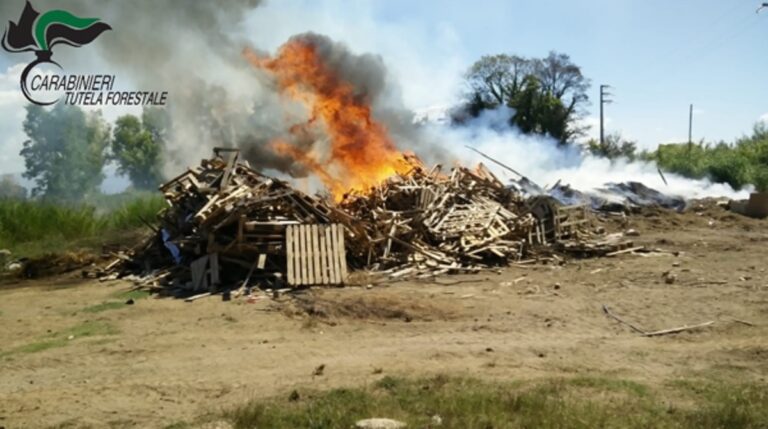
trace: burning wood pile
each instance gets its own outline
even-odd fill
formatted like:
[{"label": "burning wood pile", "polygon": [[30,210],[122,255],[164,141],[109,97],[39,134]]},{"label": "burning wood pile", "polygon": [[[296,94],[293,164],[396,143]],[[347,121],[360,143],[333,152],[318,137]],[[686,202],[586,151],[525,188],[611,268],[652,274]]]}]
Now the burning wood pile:
[{"label": "burning wood pile", "polygon": [[524,202],[520,195],[507,188],[481,163],[474,172],[462,167],[455,168],[448,174],[442,174],[439,166],[427,172],[418,167],[406,174],[395,175],[368,192],[349,196],[339,206],[361,223],[366,235],[366,245],[354,256],[366,266],[376,269],[383,269],[393,278],[409,275],[428,276],[450,272],[473,271],[485,266],[501,264],[511,260],[520,260],[530,242],[535,220],[530,213],[525,214]]},{"label": "burning wood pile", "polygon": [[[237,150],[216,148],[214,157],[159,187],[170,206],[159,214],[159,227],[147,241],[132,251],[122,253],[101,274],[111,279],[128,275],[142,285],[160,285],[186,294],[251,288],[252,284],[270,288],[347,283],[350,269],[362,269],[396,279],[475,271],[486,267],[524,261],[541,253],[545,245],[584,237],[578,227],[586,222],[584,207],[561,209],[549,198],[526,199],[513,188],[507,187],[481,164],[474,170],[457,167],[446,173],[438,166],[428,171],[415,161],[411,171],[393,176],[369,190],[347,194],[336,204],[325,198],[309,196],[293,188],[286,182],[265,176],[251,169],[246,162],[239,162]],[[606,252],[618,249],[610,242],[599,249]]]}]

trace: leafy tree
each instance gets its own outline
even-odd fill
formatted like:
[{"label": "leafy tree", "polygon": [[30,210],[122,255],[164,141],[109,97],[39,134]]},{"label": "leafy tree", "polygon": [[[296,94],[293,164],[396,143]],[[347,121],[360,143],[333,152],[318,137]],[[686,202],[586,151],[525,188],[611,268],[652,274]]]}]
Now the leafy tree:
[{"label": "leafy tree", "polygon": [[569,120],[581,113],[576,110],[589,101],[586,92],[589,88],[591,82],[582,75],[580,68],[571,61],[568,55],[551,51],[546,58],[535,61],[534,73],[540,80],[543,91],[552,95],[563,103]]},{"label": "leafy tree", "polygon": [[23,176],[36,182],[31,195],[59,201],[77,201],[95,191],[104,179],[103,168],[105,160],[105,150],[109,141],[109,127],[102,118],[100,112],[86,113],[76,106],[59,104],[50,111],[35,105],[28,106],[26,118],[23,124],[24,131],[29,138],[20,153],[25,159],[26,170]]},{"label": "leafy tree", "polygon": [[153,189],[160,183],[162,178],[160,170],[162,149],[165,143],[168,126],[168,117],[166,111],[158,108],[148,108],[143,111],[141,119],[133,115],[126,115],[118,118],[115,124],[112,146],[112,158],[118,163],[118,172],[129,177],[134,186],[139,189]]},{"label": "leafy tree", "polygon": [[636,142],[628,140],[624,140],[620,133],[612,133],[604,137],[604,142],[601,144],[597,139],[590,139],[587,143],[587,148],[588,152],[595,156],[604,157],[612,160],[623,157],[633,161],[636,157],[636,152],[637,146]]},{"label": "leafy tree", "polygon": [[13,175],[9,174],[4,174],[0,180],[0,199],[25,199],[27,194],[27,190],[17,182]]},{"label": "leafy tree", "polygon": [[474,97],[487,108],[492,108],[502,105],[507,105],[512,98],[521,90],[526,77],[533,74],[533,61],[519,57],[502,54],[490,56],[484,56],[472,65],[465,76],[468,85],[471,89],[471,97]]},{"label": "leafy tree", "polygon": [[568,55],[552,52],[544,59],[531,59],[503,54],[483,57],[472,65],[466,73],[465,78],[469,90],[464,104],[454,115],[454,121],[461,123],[469,118],[478,116],[482,111],[504,105],[513,109],[515,113],[510,119],[510,123],[519,127],[523,132],[549,135],[563,144],[584,133],[585,128],[578,125],[578,120],[584,115],[583,106],[589,101],[586,92],[590,85],[589,80],[583,76],[579,67],[572,63]]},{"label": "leafy tree", "polygon": [[716,144],[707,144],[703,142],[693,145],[685,143],[660,145],[655,152],[644,155],[646,159],[656,161],[662,169],[692,178],[707,178],[715,182],[728,184],[736,189],[740,189],[749,184],[754,185],[757,190],[768,191],[768,127],[764,124],[757,124],[754,129],[752,135],[743,137],[732,143],[720,142]]}]

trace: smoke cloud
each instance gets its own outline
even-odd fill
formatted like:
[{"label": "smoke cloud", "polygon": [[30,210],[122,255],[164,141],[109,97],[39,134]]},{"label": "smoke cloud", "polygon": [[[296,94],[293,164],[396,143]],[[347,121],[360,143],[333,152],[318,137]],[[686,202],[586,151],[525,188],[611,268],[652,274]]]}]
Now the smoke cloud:
[{"label": "smoke cloud", "polygon": [[717,197],[747,198],[748,190],[736,191],[726,184],[713,183],[707,180],[695,180],[669,173],[664,174],[668,184],[663,182],[654,163],[637,161],[633,162],[623,159],[613,161],[583,153],[578,145],[560,147],[554,139],[538,136],[524,135],[508,124],[507,120],[513,112],[503,107],[495,110],[484,112],[481,116],[462,127],[452,127],[446,124],[426,123],[425,127],[431,135],[444,141],[446,146],[454,148],[454,152],[461,163],[471,165],[482,162],[502,178],[509,179],[520,179],[516,175],[490,162],[471,150],[463,149],[465,145],[478,149],[521,173],[542,187],[549,187],[559,182],[583,191],[589,191],[601,188],[607,183],[639,182],[666,194],[692,198]]},{"label": "smoke cloud", "polygon": [[[66,66],[66,71],[104,72],[117,74],[118,86],[143,90],[168,91],[168,108],[173,128],[165,153],[164,175],[171,177],[210,154],[214,146],[239,147],[244,157],[256,168],[281,172],[296,177],[306,176],[306,170],[285,155],[278,155],[269,148],[268,142],[283,135],[292,125],[307,121],[307,109],[297,102],[288,100],[278,93],[272,76],[254,69],[242,56],[243,48],[248,48],[266,55],[248,41],[244,20],[251,12],[258,13],[261,0],[237,0],[226,2],[226,8],[214,2],[161,1],[143,0],[131,1],[109,0],[95,4],[85,0],[35,1],[37,10],[64,8],[79,16],[97,16],[112,27],[114,31],[105,33],[93,45],[81,50],[66,47],[55,52],[56,58]],[[419,144],[418,131],[412,124],[410,112],[403,106],[398,89],[389,78],[382,58],[377,55],[352,53],[345,45],[318,34],[308,33],[296,36],[312,42],[329,67],[354,86],[360,95],[370,100],[376,118],[385,124],[395,141],[412,148]],[[324,136],[308,134],[291,142],[306,151],[323,144]],[[8,2],[0,5],[1,15],[16,20],[21,11],[18,4]]]}]

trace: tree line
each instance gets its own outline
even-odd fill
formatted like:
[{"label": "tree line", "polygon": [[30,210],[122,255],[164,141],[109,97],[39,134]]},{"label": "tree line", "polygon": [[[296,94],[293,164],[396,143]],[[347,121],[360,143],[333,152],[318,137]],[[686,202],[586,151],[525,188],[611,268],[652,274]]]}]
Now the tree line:
[{"label": "tree line", "polygon": [[510,125],[515,126],[525,134],[547,135],[555,139],[562,145],[568,144],[585,134],[586,127],[579,124],[585,113],[585,107],[589,101],[587,93],[591,83],[583,74],[580,67],[573,63],[568,55],[551,51],[548,56],[541,58],[528,58],[515,55],[503,54],[484,56],[474,63],[465,74],[466,92],[463,103],[451,114],[454,124],[462,124],[490,109],[506,106],[513,112],[508,120]]},{"label": "tree line", "polygon": [[[134,188],[140,190],[153,190],[161,181],[161,162],[162,150],[167,140],[170,127],[169,117],[166,110],[154,107],[144,109],[140,117],[133,115],[120,116],[112,126],[104,120],[100,111],[86,112],[76,106],[60,104],[49,110],[37,105],[27,105],[23,129],[27,137],[20,154],[24,159],[26,169],[22,176],[33,181],[32,197],[55,202],[69,202],[78,201],[99,192],[99,188],[105,177],[104,168],[107,163],[114,162],[118,173],[129,178]],[[8,183],[3,189],[11,189],[12,185]]]}]

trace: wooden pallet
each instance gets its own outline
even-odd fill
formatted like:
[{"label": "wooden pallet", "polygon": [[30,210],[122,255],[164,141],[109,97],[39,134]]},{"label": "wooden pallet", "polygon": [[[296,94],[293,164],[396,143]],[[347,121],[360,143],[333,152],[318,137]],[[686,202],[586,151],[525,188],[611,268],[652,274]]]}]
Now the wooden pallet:
[{"label": "wooden pallet", "polygon": [[319,225],[303,225],[288,225],[286,231],[287,281],[290,286],[315,285],[339,285],[345,282],[348,274],[347,269],[344,242],[344,228],[341,224]]}]

